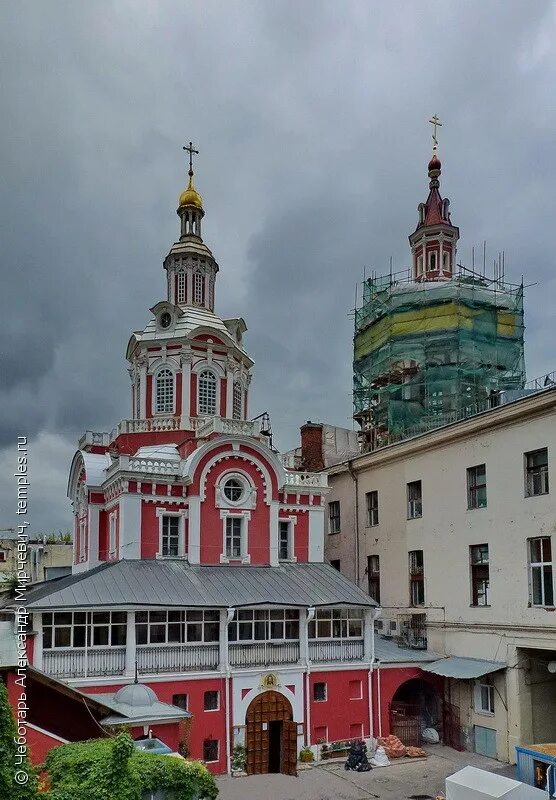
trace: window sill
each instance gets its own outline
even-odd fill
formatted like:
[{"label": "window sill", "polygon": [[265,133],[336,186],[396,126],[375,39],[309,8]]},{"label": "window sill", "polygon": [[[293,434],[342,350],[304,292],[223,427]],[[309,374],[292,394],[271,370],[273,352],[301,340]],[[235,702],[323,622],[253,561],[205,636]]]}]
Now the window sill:
[{"label": "window sill", "polygon": [[407,521],[413,521],[411,520],[421,519],[423,518],[422,515],[418,515],[420,516],[411,517],[407,517]]},{"label": "window sill", "polygon": [[155,559],[160,560],[188,560],[188,554],[167,555],[160,553],[156,553]]},{"label": "window sill", "polygon": [[[214,709],[204,709],[204,712],[209,713],[217,712],[220,711],[220,708],[216,708]],[[212,761],[211,763],[213,763]]]},{"label": "window sill", "polygon": [[556,611],[556,607],[552,605],[538,605],[529,603],[529,608],[534,609],[544,610],[549,612],[553,612]]},{"label": "window sill", "polygon": [[547,492],[540,492],[542,493],[529,494],[525,494],[524,497],[526,499],[537,497],[547,496],[551,493]]},{"label": "window sill", "polygon": [[336,535],[340,534],[342,532],[340,531],[329,531],[328,534],[329,536]]},{"label": "window sill", "polygon": [[220,564],[230,564],[235,563],[246,564],[250,564],[251,560],[250,555],[241,556],[237,557],[229,557],[221,553],[220,558]]},{"label": "window sill", "polygon": [[286,558],[279,558],[279,563],[295,563],[297,562],[297,558],[295,555],[294,557]]},{"label": "window sill", "polygon": [[491,605],[489,604],[473,604],[473,603],[468,607],[473,608],[491,608]]},{"label": "window sill", "polygon": [[493,712],[483,710],[475,709],[475,714],[485,717],[493,718],[496,714]]}]

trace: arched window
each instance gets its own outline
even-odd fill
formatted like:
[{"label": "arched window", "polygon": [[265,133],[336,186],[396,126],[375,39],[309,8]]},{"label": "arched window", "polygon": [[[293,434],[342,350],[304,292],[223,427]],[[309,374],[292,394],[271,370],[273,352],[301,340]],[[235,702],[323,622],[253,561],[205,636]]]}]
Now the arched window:
[{"label": "arched window", "polygon": [[203,304],[204,283],[204,279],[202,274],[196,271],[193,276],[194,278],[193,293],[193,297],[194,303],[199,304]]},{"label": "arched window", "polygon": [[242,419],[243,393],[242,388],[240,383],[236,381],[233,386],[233,405],[232,414],[233,418],[238,420]]},{"label": "arched window", "polygon": [[443,267],[444,271],[448,272],[450,269],[450,253],[444,250],[443,255]]},{"label": "arched window", "polygon": [[198,413],[204,415],[216,415],[217,407],[217,378],[211,371],[207,370],[199,374],[198,397]]},{"label": "arched window", "polygon": [[172,413],[174,409],[174,377],[171,370],[166,368],[160,370],[156,376],[155,387],[155,413]]},{"label": "arched window", "polygon": [[186,303],[186,275],[185,271],[181,270],[177,273],[177,303]]}]

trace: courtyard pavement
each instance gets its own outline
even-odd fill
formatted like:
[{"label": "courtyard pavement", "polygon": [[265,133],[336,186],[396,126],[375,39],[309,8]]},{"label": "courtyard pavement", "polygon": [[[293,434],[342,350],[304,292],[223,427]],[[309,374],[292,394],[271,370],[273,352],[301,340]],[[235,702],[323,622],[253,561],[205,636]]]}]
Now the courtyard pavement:
[{"label": "courtyard pavement", "polygon": [[390,767],[373,770],[367,773],[357,773],[345,771],[343,761],[300,770],[297,778],[279,774],[234,778],[227,776],[217,777],[217,783],[220,791],[219,800],[366,800],[378,798],[382,800],[405,800],[413,795],[427,796],[435,798],[437,793],[445,790],[445,778],[469,764],[490,771],[514,777],[514,767],[468,752],[460,753],[450,748],[439,745],[427,748],[428,758],[413,761],[405,759],[401,763],[394,761]]}]

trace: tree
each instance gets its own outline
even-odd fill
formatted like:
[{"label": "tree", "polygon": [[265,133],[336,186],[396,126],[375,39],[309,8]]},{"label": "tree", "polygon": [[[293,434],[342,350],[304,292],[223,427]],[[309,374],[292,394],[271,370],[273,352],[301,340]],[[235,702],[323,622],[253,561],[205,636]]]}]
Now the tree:
[{"label": "tree", "polygon": [[0,798],[9,798],[9,800],[38,800],[37,776],[26,755],[19,752],[17,740],[18,736],[16,723],[9,703],[6,685],[0,678]]}]

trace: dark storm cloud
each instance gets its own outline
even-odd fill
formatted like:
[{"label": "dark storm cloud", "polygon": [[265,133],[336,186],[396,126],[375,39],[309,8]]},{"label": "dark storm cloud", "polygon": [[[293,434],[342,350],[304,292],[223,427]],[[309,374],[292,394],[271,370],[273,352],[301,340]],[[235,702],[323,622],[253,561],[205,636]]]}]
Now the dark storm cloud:
[{"label": "dark storm cloud", "polygon": [[[417,203],[426,196],[426,168],[430,147],[427,119],[434,111],[441,116],[442,191],[452,200],[453,219],[461,228],[460,257],[469,263],[471,246],[488,238],[490,258],[504,248],[509,277],[539,284],[527,290],[527,365],[531,376],[555,367],[551,344],[556,314],[552,237],[555,108],[552,89],[556,76],[556,11],[550,2],[405,2],[203,3],[182,2],[44,3],[37,1],[2,6],[3,125],[0,134],[3,157],[2,232],[2,373],[0,386],[2,463],[9,466],[14,435],[23,432],[35,441],[33,520],[38,527],[60,526],[66,521],[65,476],[72,445],[84,428],[108,430],[129,412],[129,382],[123,357],[130,332],[145,325],[148,308],[164,295],[163,257],[177,233],[175,202],[186,178],[180,144],[192,138],[201,148],[196,177],[207,208],[203,235],[221,264],[216,305],[223,316],[244,315],[249,327],[247,344],[257,361],[251,409],[270,410],[277,441],[283,448],[295,445],[298,425],[309,417],[348,425],[351,411],[351,308],[363,268],[387,272],[390,255],[397,270],[408,264],[407,236],[415,224]],[[0,492],[1,522],[10,522],[11,486]]]}]

